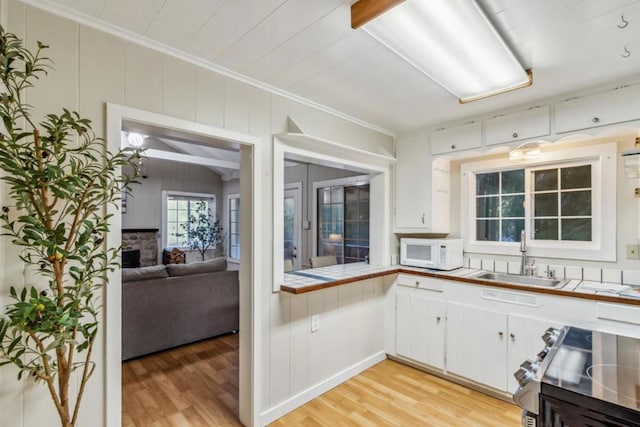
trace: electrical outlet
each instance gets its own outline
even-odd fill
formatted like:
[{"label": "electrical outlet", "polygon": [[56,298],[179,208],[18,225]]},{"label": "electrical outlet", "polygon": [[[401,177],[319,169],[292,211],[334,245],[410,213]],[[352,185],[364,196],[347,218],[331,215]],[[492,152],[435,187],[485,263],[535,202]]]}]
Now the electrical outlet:
[{"label": "electrical outlet", "polygon": [[629,259],[640,259],[640,245],[636,244],[627,244],[626,249],[626,258]]},{"label": "electrical outlet", "polygon": [[312,315],[311,318],[311,332],[316,332],[318,331],[320,326],[320,322],[319,315]]}]

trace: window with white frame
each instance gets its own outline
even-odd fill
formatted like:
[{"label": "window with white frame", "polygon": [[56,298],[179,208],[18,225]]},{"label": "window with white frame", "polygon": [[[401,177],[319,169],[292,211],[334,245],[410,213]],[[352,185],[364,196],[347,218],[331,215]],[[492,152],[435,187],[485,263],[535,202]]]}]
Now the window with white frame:
[{"label": "window with white frame", "polygon": [[216,199],[214,194],[207,194],[183,192],[175,192],[165,191],[163,193],[164,211],[163,243],[165,247],[186,247],[190,246],[188,235],[189,224],[188,219],[192,216],[197,215],[203,209],[210,214],[215,222],[215,205]]},{"label": "window with white frame", "polygon": [[557,258],[603,260],[615,260],[615,215],[607,215],[607,206],[615,208],[617,150],[614,142],[545,153],[544,157],[536,161],[514,162],[503,159],[495,159],[462,164],[462,196],[461,212],[469,212],[468,217],[462,217],[462,232],[468,252],[518,255],[516,247],[523,229],[528,239],[528,251],[530,255]]},{"label": "window with white frame", "polygon": [[232,259],[240,259],[240,198],[239,194],[228,195],[228,249],[229,247],[228,257]]}]

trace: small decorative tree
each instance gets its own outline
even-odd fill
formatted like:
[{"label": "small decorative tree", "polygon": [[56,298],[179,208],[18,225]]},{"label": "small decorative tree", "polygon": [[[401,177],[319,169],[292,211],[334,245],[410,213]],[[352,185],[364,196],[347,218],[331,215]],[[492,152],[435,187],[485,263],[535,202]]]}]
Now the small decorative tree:
[{"label": "small decorative tree", "polygon": [[[0,168],[4,173],[0,179],[8,185],[9,202],[1,208],[0,219],[4,236],[12,237],[12,243],[21,248],[20,257],[27,268],[34,268],[37,275],[44,278],[43,283],[25,284],[10,287],[10,298],[16,301],[6,306],[6,315],[0,318],[0,365],[13,364],[18,370],[18,381],[26,375],[46,385],[63,427],[75,427],[85,387],[95,368],[92,353],[98,328],[99,290],[107,280],[107,273],[116,267],[120,248],[105,248],[104,237],[109,230],[110,215],[105,214],[106,204],[117,202],[121,191],[134,181],[134,177],[120,175],[119,168],[128,165],[135,169],[135,153],[122,150],[114,154],[105,151],[104,141],[95,137],[88,120],[80,117],[78,113],[64,109],[61,114],[47,114],[41,122],[35,124],[30,108],[24,101],[24,91],[51,68],[51,61],[40,54],[48,47],[39,42],[34,54],[25,47],[19,38],[0,27],[0,78],[3,88],[0,97],[0,116],[5,131],[0,136]],[[76,396],[70,396],[70,385],[74,371],[78,372],[78,390]]]},{"label": "small decorative tree", "polygon": [[200,201],[196,203],[195,215],[190,215],[187,222],[182,225],[186,232],[190,249],[199,250],[203,261],[205,260],[205,254],[208,249],[215,249],[222,243],[222,228],[218,220],[214,221],[208,206],[208,202]]}]

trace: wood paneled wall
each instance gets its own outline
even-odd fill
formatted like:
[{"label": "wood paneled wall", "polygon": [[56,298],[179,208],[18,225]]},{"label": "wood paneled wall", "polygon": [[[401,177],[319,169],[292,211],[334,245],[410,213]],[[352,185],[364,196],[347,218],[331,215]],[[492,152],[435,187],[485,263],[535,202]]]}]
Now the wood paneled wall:
[{"label": "wood paneled wall", "polygon": [[[28,93],[28,101],[40,114],[65,108],[76,109],[93,120],[98,136],[105,136],[105,102],[112,102],[250,134],[263,138],[262,156],[263,186],[257,190],[263,199],[261,216],[264,224],[272,224],[272,169],[271,134],[286,132],[286,120],[289,115],[308,133],[374,152],[392,152],[392,138],[329,114],[154,50],[12,0],[5,1],[0,20],[7,23],[6,28],[24,38],[31,47],[38,39],[52,46],[46,54],[55,60],[55,70]],[[304,297],[272,294],[272,259],[264,259],[261,277],[263,316],[260,334],[263,344],[262,365],[263,389],[261,407],[263,411],[326,378],[382,347],[377,332],[382,316],[382,306],[379,302],[383,288],[380,283],[366,282]],[[55,416],[53,407],[42,386],[34,386],[29,379],[19,383],[15,380],[16,372],[9,366],[0,369],[0,411],[3,425],[19,427],[50,425]],[[98,367],[86,392],[79,425],[104,426],[104,345],[101,338],[95,352]],[[7,239],[0,239],[0,305],[7,304],[8,287],[32,279],[31,274],[20,265],[15,250]],[[311,336],[308,315],[321,312],[321,330]],[[257,237],[265,254],[272,253],[271,233]],[[0,205],[7,204],[6,190],[0,186]]]}]

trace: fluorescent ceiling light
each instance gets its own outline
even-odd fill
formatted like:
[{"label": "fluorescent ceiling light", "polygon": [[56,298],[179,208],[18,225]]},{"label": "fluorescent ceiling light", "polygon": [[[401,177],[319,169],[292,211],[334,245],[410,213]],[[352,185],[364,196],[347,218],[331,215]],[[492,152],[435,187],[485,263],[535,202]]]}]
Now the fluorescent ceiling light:
[{"label": "fluorescent ceiling light", "polygon": [[407,0],[365,24],[362,28],[383,44],[447,90],[457,96],[462,103],[531,85],[532,75],[523,68],[488,20],[474,0]]}]

